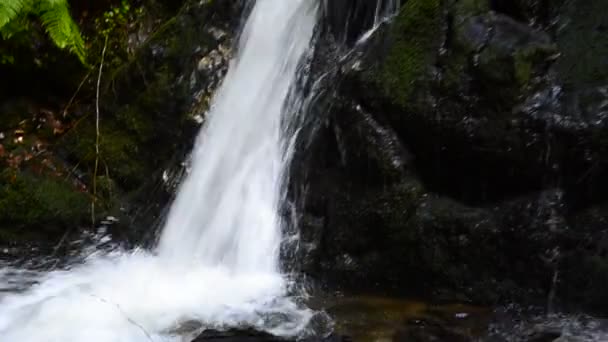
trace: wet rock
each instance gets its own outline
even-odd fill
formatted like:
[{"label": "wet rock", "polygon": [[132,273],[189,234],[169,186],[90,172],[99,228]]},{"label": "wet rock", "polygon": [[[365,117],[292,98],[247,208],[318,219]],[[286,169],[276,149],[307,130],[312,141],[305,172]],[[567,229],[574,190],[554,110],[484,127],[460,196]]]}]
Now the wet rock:
[{"label": "wet rock", "polygon": [[508,0],[491,0],[490,3],[492,10],[509,16],[519,21],[528,22],[535,26],[543,26],[551,24],[551,21],[558,12],[559,8],[563,2],[562,0],[555,1],[533,0],[516,0],[512,1]]},{"label": "wet rock", "polygon": [[473,338],[467,336],[450,329],[439,322],[435,322],[431,320],[413,320],[396,332],[393,338],[393,342],[450,342],[466,342],[473,341]]},{"label": "wet rock", "polygon": [[[332,285],[348,289],[374,288],[401,294],[421,293],[443,299],[461,299],[494,304],[520,300],[551,308],[569,303],[605,311],[607,301],[598,290],[606,284],[604,241],[606,225],[600,217],[608,194],[605,114],[607,78],[602,71],[605,41],[596,34],[604,26],[605,16],[596,16],[607,5],[603,1],[552,3],[541,1],[501,1],[467,0],[443,2],[407,1],[391,25],[379,29],[363,54],[356,54],[340,68],[341,81],[334,90],[321,93],[317,106],[330,109],[296,160],[294,184],[306,184],[306,191],[293,191],[295,197],[301,198],[304,215],[311,219],[300,222],[304,240],[308,242],[305,270]],[[574,37],[587,34],[597,40],[583,48]],[[588,64],[574,62],[583,50]],[[584,12],[595,13],[586,22]],[[317,58],[332,58],[330,53]]]},{"label": "wet rock", "polygon": [[607,298],[605,289],[608,285],[608,227],[606,219],[608,213],[606,203],[582,211],[569,219],[572,228],[570,233],[569,244],[562,249],[562,256],[559,260],[558,269],[558,281],[556,285],[556,296],[572,303],[569,307],[576,308],[581,305],[598,312],[604,312]]},{"label": "wet rock", "polygon": [[203,342],[207,341],[214,342],[293,342],[297,341],[310,342],[351,342],[351,340],[346,336],[335,334],[331,334],[328,336],[320,336],[304,338],[288,338],[276,336],[265,332],[258,331],[254,329],[233,329],[222,331],[209,329],[211,330],[206,330],[191,342]]},{"label": "wet rock", "polygon": [[[470,206],[431,192],[420,178],[415,168],[416,162],[395,131],[375,119],[359,105],[342,105],[338,100],[331,117],[332,125],[317,132],[317,140],[309,149],[309,157],[314,159],[313,167],[302,175],[308,188],[303,199],[307,214],[300,222],[305,256],[301,257],[305,271],[341,287],[412,293],[425,293],[447,299],[473,299],[480,302],[496,302],[509,297],[523,298],[540,296],[545,300],[545,292],[554,270],[554,264],[544,259],[567,231],[562,213],[564,204],[563,192],[559,189],[524,196],[490,207]],[[527,277],[532,268],[538,277]],[[519,246],[516,252],[509,245]],[[416,282],[409,280],[414,275]]]},{"label": "wet rock", "polygon": [[356,0],[323,0],[323,28],[326,33],[334,36],[336,40],[343,41],[349,45],[354,44],[364,32],[373,26],[375,21],[379,19],[378,15],[382,16],[393,11],[397,1],[382,1]]},{"label": "wet rock", "polygon": [[584,315],[567,315],[561,314],[543,315],[539,315],[520,308],[516,309],[512,308],[501,308],[497,310],[495,320],[490,326],[486,339],[489,341],[504,341],[567,342],[589,342],[602,341],[608,338],[608,329],[605,320],[597,319]]},{"label": "wet rock", "polygon": [[288,342],[290,340],[271,335],[271,334],[250,329],[241,330],[235,329],[226,331],[206,330],[191,342],[202,342],[206,341],[213,342]]},{"label": "wet rock", "polygon": [[540,330],[530,332],[530,334],[528,338],[528,341],[533,342],[554,342],[558,341],[561,342],[564,340],[559,339],[562,335],[561,331],[559,330],[542,330],[538,329]]}]

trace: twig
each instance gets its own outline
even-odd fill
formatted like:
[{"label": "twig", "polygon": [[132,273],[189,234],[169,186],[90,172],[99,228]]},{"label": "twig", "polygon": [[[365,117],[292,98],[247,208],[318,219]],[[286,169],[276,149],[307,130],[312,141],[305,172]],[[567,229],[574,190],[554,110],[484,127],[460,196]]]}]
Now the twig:
[{"label": "twig", "polygon": [[83,86],[89,77],[91,73],[89,70],[77,88],[75,92],[71,98],[68,103],[65,107],[63,111],[63,117],[65,118],[67,115],[68,110],[73,103],[77,95],[80,91]]},{"label": "twig", "polygon": [[81,161],[79,161],[72,169],[71,168],[67,174],[66,174],[65,178],[66,182],[76,171],[80,165],[81,163]]},{"label": "twig", "polygon": [[559,271],[556,266],[554,270],[554,272],[551,283],[551,288],[548,296],[547,305],[547,314],[549,315],[554,313],[555,306],[554,305],[557,289],[559,278]]},{"label": "twig", "polygon": [[119,304],[109,302],[109,301],[94,294],[90,294],[90,296],[97,299],[102,302],[106,304],[115,306],[120,313],[126,318],[129,323],[139,328],[145,335],[150,341],[154,342],[154,341],[152,337],[144,327],[128,316],[126,312],[121,308]]},{"label": "twig", "polygon": [[99,153],[100,131],[100,111],[99,107],[100,91],[100,87],[103,68],[105,56],[106,51],[108,42],[108,36],[106,35],[100,63],[98,76],[97,80],[96,97],[96,130],[95,153],[96,153],[94,169],[93,178],[93,195],[94,199],[91,203],[91,211],[92,225],[95,226],[95,201],[97,193],[97,186],[96,182],[99,160]]},{"label": "twig", "polygon": [[51,257],[54,257],[57,252],[61,247],[67,239],[68,236],[71,230],[72,229],[67,229],[58,243],[54,246],[53,250],[54,248],[53,255],[52,253]]},{"label": "twig", "polygon": [[107,164],[108,163],[104,161],[105,170],[106,176],[107,187],[108,193],[108,197],[111,201],[112,197],[112,184],[110,180],[109,169]]}]

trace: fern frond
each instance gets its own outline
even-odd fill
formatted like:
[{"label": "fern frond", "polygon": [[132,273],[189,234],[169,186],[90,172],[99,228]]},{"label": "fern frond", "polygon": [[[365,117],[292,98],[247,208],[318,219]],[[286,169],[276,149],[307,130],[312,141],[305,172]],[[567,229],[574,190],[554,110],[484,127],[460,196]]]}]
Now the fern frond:
[{"label": "fern frond", "polygon": [[20,33],[21,32],[30,30],[30,22],[28,18],[24,15],[20,15],[15,18],[0,28],[0,39],[7,40]]},{"label": "fern frond", "polygon": [[0,0],[0,28],[4,27],[8,23],[22,14],[30,11],[32,7],[34,0]]},{"label": "fern frond", "polygon": [[84,43],[78,27],[71,17],[68,4],[66,0],[44,0],[40,2],[39,12],[42,24],[50,38],[58,47],[62,49],[66,48],[80,59],[83,64],[86,64],[86,52]]}]

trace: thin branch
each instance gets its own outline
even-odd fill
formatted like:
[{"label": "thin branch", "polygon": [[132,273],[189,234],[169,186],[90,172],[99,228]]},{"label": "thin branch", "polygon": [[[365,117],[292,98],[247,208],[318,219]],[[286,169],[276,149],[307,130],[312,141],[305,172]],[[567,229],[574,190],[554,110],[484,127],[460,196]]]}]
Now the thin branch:
[{"label": "thin branch", "polygon": [[108,197],[111,201],[112,197],[112,184],[110,180],[109,169],[107,164],[108,163],[104,161],[105,170],[106,176],[107,187],[108,193]]},{"label": "thin branch", "polygon": [[95,151],[96,155],[94,168],[93,179],[93,196],[94,198],[91,204],[91,211],[92,225],[95,226],[95,201],[97,193],[97,186],[96,181],[98,169],[99,159],[99,153],[100,131],[100,109],[99,105],[100,95],[100,89],[101,79],[103,70],[105,55],[106,51],[108,42],[108,36],[106,35],[100,63],[98,76],[97,80],[96,99],[96,132]]},{"label": "thin branch", "polygon": [[51,270],[55,269],[59,262],[59,258],[55,258],[56,255],[59,250],[65,242],[66,241],[69,234],[71,232],[71,228],[70,228],[66,230],[61,239],[58,243],[53,249],[53,253],[51,254],[50,259],[54,259],[54,263],[53,264],[50,268],[49,270]]},{"label": "thin branch", "polygon": [[81,163],[81,161],[79,161],[74,167],[69,170],[65,177],[66,182],[76,171],[80,165]]},{"label": "thin branch", "polygon": [[74,101],[77,95],[80,91],[83,86],[89,77],[91,73],[89,70],[77,88],[75,92],[71,98],[68,103],[65,107],[63,111],[63,117],[65,118],[67,115],[68,109],[70,108]]}]

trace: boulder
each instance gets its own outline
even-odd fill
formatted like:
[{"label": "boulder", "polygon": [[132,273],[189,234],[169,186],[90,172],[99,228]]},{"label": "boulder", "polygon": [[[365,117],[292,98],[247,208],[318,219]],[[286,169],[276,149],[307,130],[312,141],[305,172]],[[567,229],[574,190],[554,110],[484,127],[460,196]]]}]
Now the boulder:
[{"label": "boulder", "polygon": [[[301,209],[302,256],[304,271],[331,287],[357,291],[372,290],[405,295],[425,295],[438,300],[461,300],[493,304],[520,301],[554,309],[581,307],[605,312],[608,303],[599,289],[606,285],[604,238],[607,227],[601,215],[608,191],[604,123],[606,96],[602,57],[607,40],[598,36],[605,24],[605,16],[594,15],[608,9],[605,1],[566,2],[458,0],[442,2],[407,0],[393,22],[380,28],[368,43],[338,62],[338,85],[318,93],[314,112],[319,118],[307,142],[301,144],[292,173],[292,196]],[[318,53],[319,65],[326,65],[336,54]],[[595,37],[594,43],[582,47],[576,36]],[[328,30],[326,44],[337,41]],[[575,62],[583,50],[586,63]],[[325,47],[323,51],[341,51]]]}]

